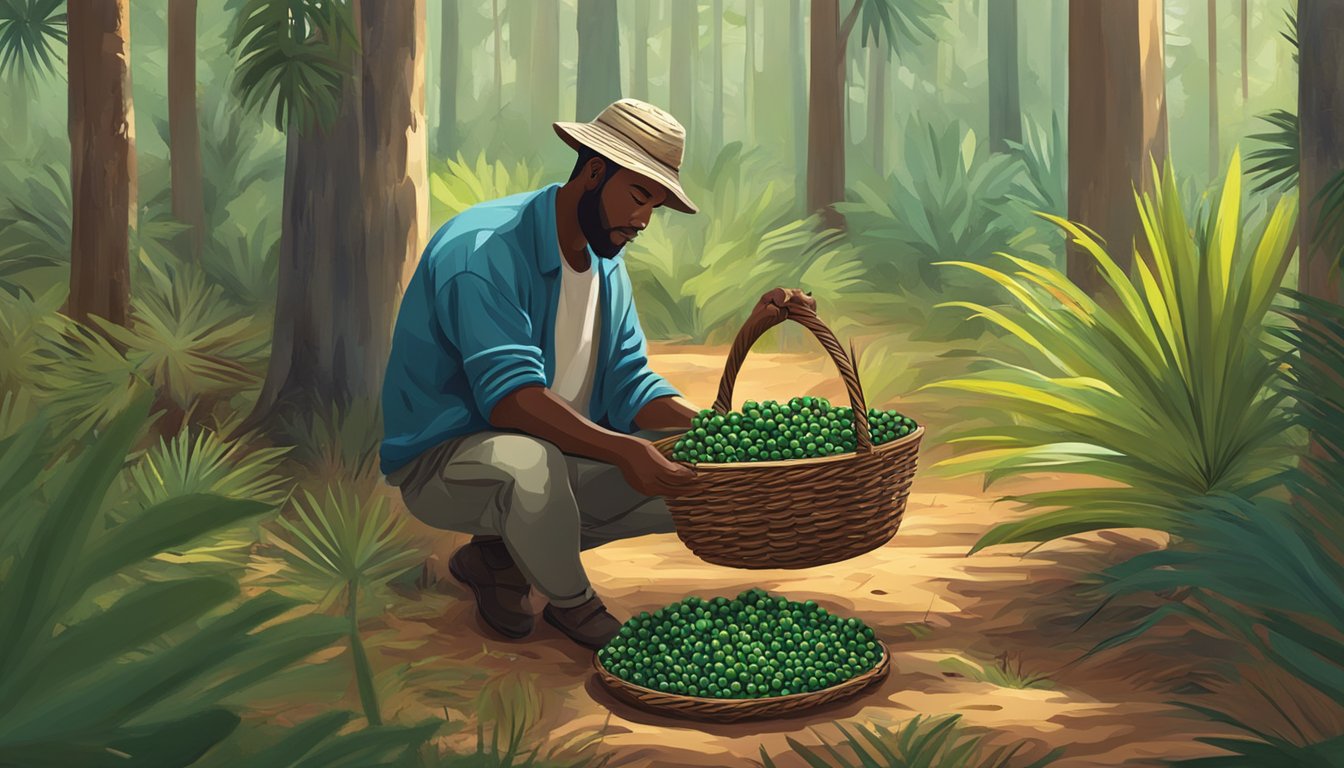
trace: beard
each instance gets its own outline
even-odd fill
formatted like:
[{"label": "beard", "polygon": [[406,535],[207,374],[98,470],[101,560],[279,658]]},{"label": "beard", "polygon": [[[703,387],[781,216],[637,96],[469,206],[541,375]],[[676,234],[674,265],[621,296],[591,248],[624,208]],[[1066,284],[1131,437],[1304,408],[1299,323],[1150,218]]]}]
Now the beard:
[{"label": "beard", "polygon": [[605,178],[598,188],[583,193],[578,204],[578,220],[581,230],[593,253],[602,258],[612,258],[620,252],[625,244],[618,245],[613,242],[612,235],[614,228],[608,227],[601,207],[601,193],[606,183]]}]

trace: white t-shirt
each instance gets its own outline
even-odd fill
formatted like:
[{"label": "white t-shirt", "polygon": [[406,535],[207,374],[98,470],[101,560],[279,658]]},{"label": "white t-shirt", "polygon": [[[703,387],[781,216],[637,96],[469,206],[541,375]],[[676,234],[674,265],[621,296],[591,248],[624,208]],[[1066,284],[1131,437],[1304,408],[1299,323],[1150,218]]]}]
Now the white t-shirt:
[{"label": "white t-shirt", "polygon": [[589,267],[582,272],[576,271],[562,254],[562,273],[560,294],[555,327],[555,373],[551,390],[586,418],[591,418],[588,408],[592,390],[597,355],[599,287],[597,257],[589,252]]}]

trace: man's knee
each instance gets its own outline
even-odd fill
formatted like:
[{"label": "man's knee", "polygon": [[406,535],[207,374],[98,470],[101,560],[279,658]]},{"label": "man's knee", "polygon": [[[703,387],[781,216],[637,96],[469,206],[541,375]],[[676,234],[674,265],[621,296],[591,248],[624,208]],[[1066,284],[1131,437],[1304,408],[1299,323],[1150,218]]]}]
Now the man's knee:
[{"label": "man's knee", "polygon": [[522,512],[539,512],[551,506],[549,502],[556,493],[569,492],[567,468],[562,451],[551,442],[527,435],[509,433],[489,439],[489,463],[504,476],[511,497],[509,506],[520,507]]}]

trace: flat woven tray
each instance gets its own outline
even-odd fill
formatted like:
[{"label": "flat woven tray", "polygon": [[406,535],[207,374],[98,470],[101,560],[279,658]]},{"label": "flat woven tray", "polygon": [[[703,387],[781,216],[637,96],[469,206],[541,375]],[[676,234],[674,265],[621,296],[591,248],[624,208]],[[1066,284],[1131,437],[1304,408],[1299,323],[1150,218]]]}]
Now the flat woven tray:
[{"label": "flat woven tray", "polygon": [[885,645],[878,641],[882,653],[878,662],[872,669],[831,687],[817,691],[754,699],[722,699],[695,697],[658,691],[634,684],[617,677],[607,670],[595,653],[593,664],[600,682],[617,699],[646,711],[687,720],[726,722],[790,717],[804,714],[817,707],[852,698],[885,678],[890,670],[890,655]]}]

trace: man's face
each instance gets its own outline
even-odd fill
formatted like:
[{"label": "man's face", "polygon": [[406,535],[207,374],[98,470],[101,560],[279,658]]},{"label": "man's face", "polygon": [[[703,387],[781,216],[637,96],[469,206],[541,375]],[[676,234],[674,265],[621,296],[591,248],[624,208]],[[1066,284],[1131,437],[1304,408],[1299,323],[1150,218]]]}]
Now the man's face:
[{"label": "man's face", "polygon": [[[648,225],[653,209],[661,206],[667,197],[667,190],[655,181],[622,167],[604,181],[596,182],[597,186],[586,189],[580,200],[578,211],[580,227],[594,253],[603,258],[612,258]],[[604,167],[596,173],[599,181],[605,171]],[[584,173],[591,171],[591,165]]]}]

